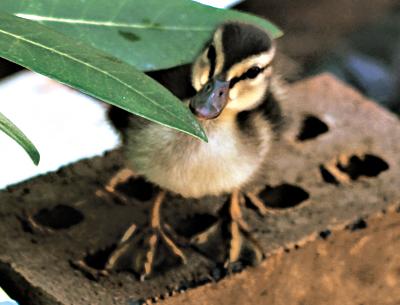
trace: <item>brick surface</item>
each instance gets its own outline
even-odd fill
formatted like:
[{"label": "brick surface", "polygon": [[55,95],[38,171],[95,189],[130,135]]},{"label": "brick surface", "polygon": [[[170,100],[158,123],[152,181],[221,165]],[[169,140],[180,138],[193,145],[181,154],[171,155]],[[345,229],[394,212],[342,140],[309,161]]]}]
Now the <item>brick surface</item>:
[{"label": "brick surface", "polygon": [[[277,213],[262,218],[253,210],[247,210],[245,214],[254,234],[259,240],[268,259],[257,268],[247,269],[239,275],[230,275],[215,284],[193,289],[194,298],[199,291],[221,291],[219,299],[233,291],[222,287],[241,285],[251,293],[252,286],[242,279],[268,278],[274,274],[288,272],[288,265],[275,263],[286,259],[287,254],[284,249],[301,248],[309,241],[315,240],[321,232],[336,231],[352,223],[356,223],[355,228],[364,226],[359,220],[384,210],[389,210],[400,205],[399,177],[400,157],[400,124],[396,117],[328,75],[323,75],[291,86],[288,99],[283,106],[287,115],[288,126],[281,141],[271,152],[271,162],[266,178],[266,189],[262,193],[268,204],[276,209]],[[141,300],[166,296],[193,286],[198,286],[225,275],[215,262],[218,258],[209,253],[186,248],[191,264],[166,266],[143,284],[130,272],[122,272],[94,281],[72,267],[70,262],[87,256],[97,263],[102,249],[112,245],[132,222],[140,226],[146,222],[151,201],[142,184],[135,186],[142,192],[134,193],[135,184],[131,185],[129,205],[122,205],[95,195],[97,190],[122,166],[120,151],[114,151],[105,156],[79,162],[61,170],[20,184],[0,193],[0,284],[21,301],[30,304],[140,304]],[[226,198],[207,198],[195,201],[169,196],[163,211],[164,217],[179,233],[188,236],[194,232],[189,223],[199,227],[202,223],[216,218],[218,211]],[[31,225],[39,222],[53,229],[39,232]],[[317,252],[312,244],[303,248],[310,257]],[[173,300],[182,296],[172,296],[166,301],[175,304]],[[336,251],[337,245],[329,248],[328,252]],[[241,304],[253,304],[242,298]],[[185,295],[185,304],[191,304]],[[315,136],[317,130],[322,133]]]},{"label": "brick surface", "polygon": [[340,304],[345,305],[361,304],[366,305],[395,305],[400,304],[400,213],[392,211],[386,215],[378,214],[368,218],[368,226],[361,230],[336,230],[325,240],[320,238],[298,249],[293,249],[289,253],[282,251],[270,257],[257,268],[250,268],[240,274],[232,276],[216,284],[212,283],[192,290],[160,303],[164,305],[217,304],[221,305],[264,304],[285,305],[289,304],[332,305]]}]

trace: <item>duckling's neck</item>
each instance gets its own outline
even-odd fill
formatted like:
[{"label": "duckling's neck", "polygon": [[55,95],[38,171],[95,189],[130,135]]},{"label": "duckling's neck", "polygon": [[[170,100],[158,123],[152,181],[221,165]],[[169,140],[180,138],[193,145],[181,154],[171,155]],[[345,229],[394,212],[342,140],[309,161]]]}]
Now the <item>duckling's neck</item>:
[{"label": "duckling's neck", "polygon": [[233,128],[236,122],[236,120],[238,113],[229,109],[225,109],[217,118],[209,120],[200,120],[200,122],[208,135],[209,132],[213,132],[213,130],[222,128],[226,127]]}]

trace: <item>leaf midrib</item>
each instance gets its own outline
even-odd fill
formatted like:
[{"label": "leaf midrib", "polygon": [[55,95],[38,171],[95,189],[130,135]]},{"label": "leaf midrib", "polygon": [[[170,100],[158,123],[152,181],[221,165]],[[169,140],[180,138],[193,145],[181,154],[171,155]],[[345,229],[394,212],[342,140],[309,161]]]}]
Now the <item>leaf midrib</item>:
[{"label": "leaf midrib", "polygon": [[171,115],[176,118],[186,126],[186,122],[182,120],[177,116],[173,113],[167,109],[156,103],[151,99],[144,95],[133,87],[122,80],[106,71],[100,69],[92,65],[70,55],[53,48],[50,48],[46,46],[36,42],[28,39],[20,35],[15,34],[4,31],[0,29],[0,33],[16,38],[36,46],[47,50],[65,57],[82,64],[92,69],[110,77],[120,83],[124,85],[151,103],[159,108],[163,109],[163,110]]},{"label": "leaf midrib", "polygon": [[144,30],[148,29],[153,30],[183,31],[204,32],[208,32],[212,30],[212,27],[205,27],[191,26],[189,25],[184,27],[167,25],[159,25],[155,23],[144,23],[140,24],[134,23],[117,23],[109,21],[84,20],[80,19],[62,18],[51,17],[39,15],[18,13],[20,14],[15,14],[15,16],[34,21],[43,22],[49,22],[70,24],[81,25],[88,25],[109,27],[126,28],[132,28]]}]

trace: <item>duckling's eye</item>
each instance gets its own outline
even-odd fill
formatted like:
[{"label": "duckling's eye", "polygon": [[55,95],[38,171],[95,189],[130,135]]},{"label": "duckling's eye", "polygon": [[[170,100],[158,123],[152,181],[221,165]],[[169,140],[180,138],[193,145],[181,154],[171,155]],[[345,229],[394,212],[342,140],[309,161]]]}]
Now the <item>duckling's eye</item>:
[{"label": "duckling's eye", "polygon": [[235,84],[242,80],[249,79],[253,79],[257,77],[263,70],[262,68],[255,66],[254,66],[249,69],[243,74],[239,77],[235,77],[231,79],[230,84],[230,88],[232,88],[236,85]]},{"label": "duckling's eye", "polygon": [[246,78],[248,78],[253,79],[257,77],[258,75],[262,70],[262,69],[256,66],[255,66],[253,67],[252,67],[248,70],[247,71],[245,74]]}]

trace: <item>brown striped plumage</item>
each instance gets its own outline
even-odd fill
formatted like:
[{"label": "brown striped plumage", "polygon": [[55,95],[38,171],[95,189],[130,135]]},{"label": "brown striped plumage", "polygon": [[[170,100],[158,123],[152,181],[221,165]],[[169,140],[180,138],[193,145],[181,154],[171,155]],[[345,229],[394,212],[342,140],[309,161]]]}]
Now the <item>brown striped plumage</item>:
[{"label": "brown striped plumage", "polygon": [[[130,116],[124,132],[124,150],[127,168],[136,175],[140,175],[160,187],[162,191],[156,197],[152,211],[151,230],[152,234],[147,238],[149,247],[147,252],[142,246],[135,248],[134,258],[136,265],[132,267],[144,277],[151,273],[158,245],[161,241],[171,252],[185,261],[185,255],[167,234],[160,217],[161,205],[165,197],[165,190],[189,198],[198,198],[208,195],[216,195],[231,194],[228,226],[231,238],[227,260],[228,265],[239,259],[243,239],[250,234],[248,227],[242,218],[240,206],[244,195],[256,206],[261,214],[267,213],[267,209],[252,191],[264,182],[263,173],[268,162],[268,152],[276,139],[282,123],[282,116],[278,102],[284,97],[283,85],[274,69],[275,43],[265,31],[253,25],[235,22],[228,22],[218,27],[209,43],[205,47],[193,64],[191,72],[191,82],[192,90],[179,90],[186,93],[193,91],[193,95],[183,101],[198,118],[208,136],[208,144],[183,133],[137,117]],[[126,239],[111,256],[106,269],[113,269],[118,263],[119,257],[125,255]],[[220,220],[211,228],[193,238],[192,243],[206,240],[216,227],[224,224]],[[262,258],[262,251],[254,239],[250,239],[257,261]],[[120,179],[113,179],[107,190],[116,193],[115,186]],[[184,86],[185,81],[173,80],[176,84]]]}]

